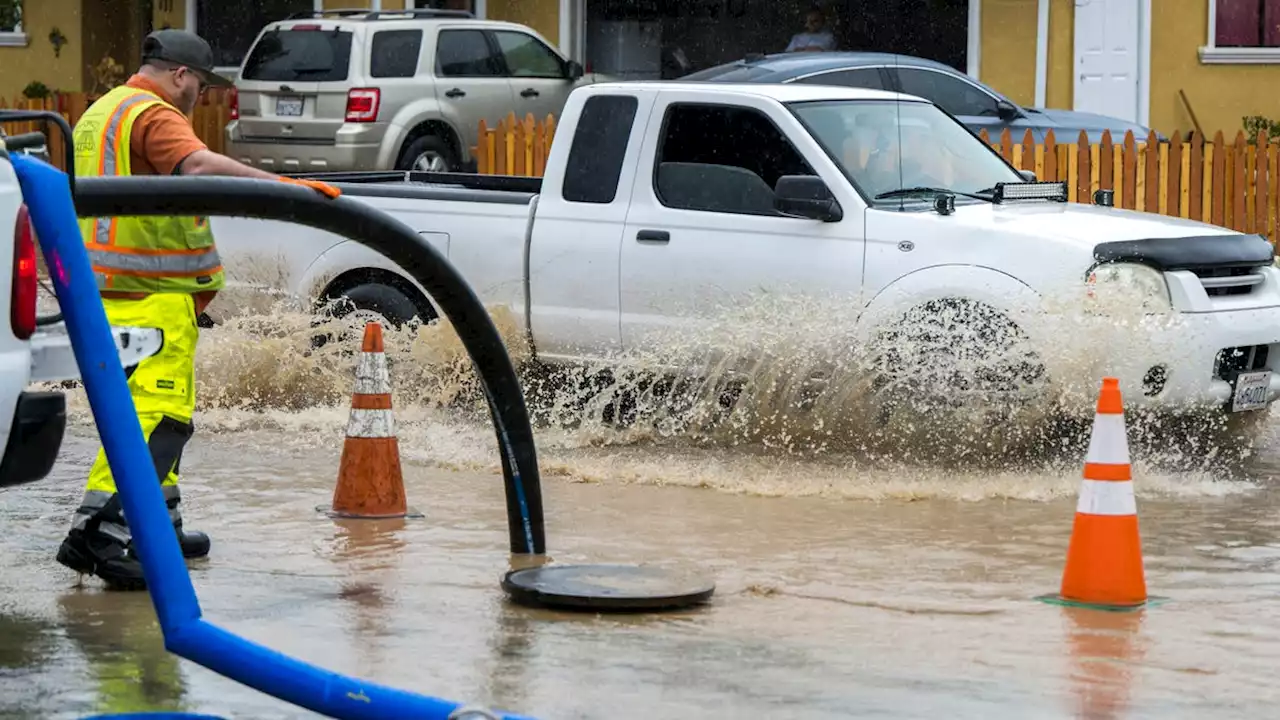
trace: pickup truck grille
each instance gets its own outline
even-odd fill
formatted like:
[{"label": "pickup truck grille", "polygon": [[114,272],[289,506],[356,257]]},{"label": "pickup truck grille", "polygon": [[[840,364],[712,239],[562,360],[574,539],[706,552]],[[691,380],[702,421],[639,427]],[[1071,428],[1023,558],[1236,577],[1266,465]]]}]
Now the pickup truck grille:
[{"label": "pickup truck grille", "polygon": [[1251,293],[1264,282],[1264,276],[1259,272],[1262,266],[1256,267],[1208,267],[1192,268],[1192,272],[1198,277],[1208,296],[1213,297],[1247,295]]},{"label": "pickup truck grille", "polygon": [[1215,364],[1214,377],[1226,379],[1239,373],[1267,369],[1270,345],[1254,345],[1228,348],[1224,348],[1218,353]]}]

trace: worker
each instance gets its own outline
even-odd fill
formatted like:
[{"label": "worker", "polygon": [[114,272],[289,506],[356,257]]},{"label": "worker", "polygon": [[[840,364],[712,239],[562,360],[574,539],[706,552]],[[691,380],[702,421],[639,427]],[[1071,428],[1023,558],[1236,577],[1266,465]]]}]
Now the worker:
[{"label": "worker", "polygon": [[[198,335],[198,319],[224,284],[224,273],[207,217],[154,217],[82,218],[79,225],[96,275],[107,317],[111,325],[159,328],[164,340],[159,352],[126,369],[130,390],[184,557],[197,558],[208,555],[212,543],[205,534],[183,528],[179,475],[183,448],[192,435],[195,400],[194,356]],[[232,83],[213,72],[213,51],[201,37],[181,30],[165,29],[150,33],[143,42],[141,67],[127,81],[91,104],[73,130],[76,177],[146,175],[222,175],[283,181],[307,186],[332,198],[340,192],[324,183],[287,178],[253,168],[210,150],[194,133],[190,117],[201,95],[211,86],[227,87]],[[90,470],[85,493],[56,559],[76,572],[98,575],[112,589],[143,590],[146,585],[104,451],[100,449]]]}]

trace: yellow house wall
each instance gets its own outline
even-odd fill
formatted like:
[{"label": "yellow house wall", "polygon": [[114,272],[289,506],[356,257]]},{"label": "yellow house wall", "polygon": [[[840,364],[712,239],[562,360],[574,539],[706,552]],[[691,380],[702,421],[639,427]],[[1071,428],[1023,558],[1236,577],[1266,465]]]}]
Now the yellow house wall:
[{"label": "yellow house wall", "polygon": [[[51,89],[77,91],[81,89],[83,68],[81,14],[80,0],[26,0],[24,7],[23,29],[28,37],[27,47],[0,47],[0,96],[9,102],[20,96],[22,90],[32,81],[41,81]],[[51,31],[56,26],[67,40],[57,58],[48,37]]]},{"label": "yellow house wall", "polygon": [[[1280,83],[1280,65],[1205,65],[1200,62],[1198,49],[1207,41],[1209,0],[1154,0],[1152,24],[1150,126],[1167,135],[1195,128],[1178,92],[1184,91],[1203,130],[1211,135],[1219,130],[1231,138],[1241,129],[1243,116],[1263,115],[1280,121],[1280,94],[1271,90]],[[1035,0],[1025,0],[1026,10],[1009,7],[1014,0],[983,0],[982,80],[1022,103],[1019,93],[1028,86],[1034,98]],[[1072,109],[1074,78],[1074,0],[1051,0],[1046,103],[1049,108]],[[1021,68],[1031,73],[1029,82]],[[1001,68],[1004,62],[1014,67]],[[1022,29],[1030,22],[1030,30]]]},{"label": "yellow house wall", "polygon": [[979,79],[1007,96],[1016,103],[1028,105],[1033,104],[1035,89],[1035,55],[1037,12],[1035,0],[982,0],[981,16]]},{"label": "yellow house wall", "polygon": [[500,20],[524,24],[534,29],[554,45],[559,45],[559,0],[488,0],[486,7],[486,18],[493,20]]}]

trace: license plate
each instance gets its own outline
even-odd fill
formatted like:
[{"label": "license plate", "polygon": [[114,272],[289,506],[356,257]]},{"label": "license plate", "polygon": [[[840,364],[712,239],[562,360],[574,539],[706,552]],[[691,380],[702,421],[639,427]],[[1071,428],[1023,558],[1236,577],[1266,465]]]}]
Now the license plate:
[{"label": "license plate", "polygon": [[303,109],[303,98],[299,97],[277,97],[276,115],[281,116],[301,116]]},{"label": "license plate", "polygon": [[1267,371],[1244,372],[1237,376],[1234,385],[1231,412],[1237,412],[1259,410],[1267,407],[1267,399],[1272,371]]}]

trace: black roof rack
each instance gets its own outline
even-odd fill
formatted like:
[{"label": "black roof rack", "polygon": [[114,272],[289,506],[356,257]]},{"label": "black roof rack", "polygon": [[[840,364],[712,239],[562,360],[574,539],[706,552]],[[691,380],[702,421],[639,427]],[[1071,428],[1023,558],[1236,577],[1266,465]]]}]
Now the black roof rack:
[{"label": "black roof rack", "polygon": [[308,11],[293,13],[284,20],[309,19],[317,19],[329,16],[347,17],[357,15],[363,15],[358,19],[366,21],[399,18],[410,14],[414,19],[451,18],[474,19],[473,12],[461,10],[428,9],[385,10],[379,11],[357,8],[340,8],[318,11]]}]

